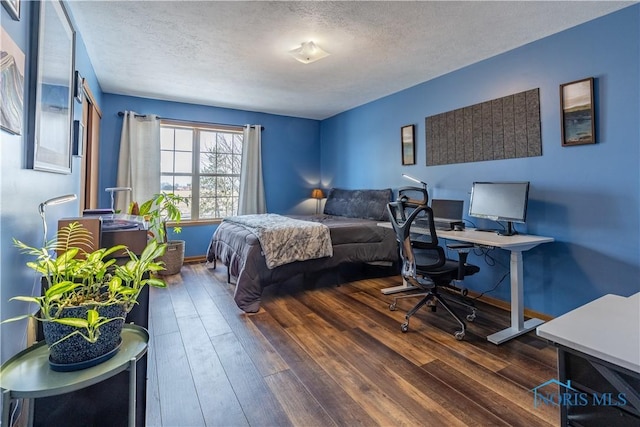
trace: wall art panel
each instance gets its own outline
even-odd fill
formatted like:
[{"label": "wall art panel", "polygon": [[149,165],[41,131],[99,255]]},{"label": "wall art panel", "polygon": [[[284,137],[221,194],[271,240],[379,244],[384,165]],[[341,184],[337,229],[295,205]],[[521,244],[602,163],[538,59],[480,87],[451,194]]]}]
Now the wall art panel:
[{"label": "wall art panel", "polygon": [[425,119],[427,166],[537,156],[542,156],[539,89],[538,88],[451,111],[430,116]]}]

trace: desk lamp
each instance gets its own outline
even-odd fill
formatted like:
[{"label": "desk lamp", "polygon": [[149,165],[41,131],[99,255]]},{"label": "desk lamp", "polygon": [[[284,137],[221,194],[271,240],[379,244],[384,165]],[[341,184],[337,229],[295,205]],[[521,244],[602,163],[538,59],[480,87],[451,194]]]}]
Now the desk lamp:
[{"label": "desk lamp", "polygon": [[321,188],[316,188],[312,190],[311,197],[312,198],[316,199],[317,203],[316,204],[316,214],[319,214],[320,210],[320,201],[325,197],[323,192]]},{"label": "desk lamp", "polygon": [[74,200],[77,198],[76,194],[69,194],[67,195],[61,196],[49,199],[39,204],[39,212],[42,219],[43,225],[43,247],[46,247],[47,239],[47,231],[46,216],[45,212],[46,210],[46,206],[52,205],[56,205],[66,203]]},{"label": "desk lamp", "polygon": [[427,188],[427,183],[410,176],[406,174],[402,174],[403,177],[407,179],[417,183],[422,184],[424,190],[428,189]]},{"label": "desk lamp", "polygon": [[115,205],[114,194],[115,192],[124,191],[128,191],[130,192],[132,190],[131,187],[110,187],[105,189],[106,192],[110,192],[111,208],[112,213],[115,213]]}]

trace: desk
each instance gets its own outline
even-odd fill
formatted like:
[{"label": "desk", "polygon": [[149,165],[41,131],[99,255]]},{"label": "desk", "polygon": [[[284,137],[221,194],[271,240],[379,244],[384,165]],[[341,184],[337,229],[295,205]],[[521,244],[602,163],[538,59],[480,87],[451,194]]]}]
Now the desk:
[{"label": "desk", "polygon": [[[17,354],[2,365],[0,369],[0,385],[3,395],[2,426],[9,426],[9,415],[11,398],[24,398],[31,399],[58,395],[82,389],[103,381],[125,370],[129,369],[129,412],[128,423],[130,427],[135,426],[136,404],[136,363],[147,351],[149,336],[145,329],[135,325],[125,325],[122,332],[122,342],[120,350],[114,357],[96,366],[81,370],[70,372],[57,372],[50,369],[48,360],[49,352],[45,342],[38,343]],[[29,425],[33,425],[33,404],[31,404],[29,414]]]},{"label": "desk", "polygon": [[640,417],[640,292],[630,297],[625,297],[609,294],[550,321],[536,329],[538,335],[554,343],[558,348],[558,361],[559,381],[564,384],[571,380],[571,387],[581,392],[611,393],[614,398],[620,393],[625,393],[626,401],[624,405],[591,405],[577,406],[561,405],[561,413],[563,425],[569,424],[573,418],[586,425],[637,425]]},{"label": "desk", "polygon": [[[511,326],[503,330],[488,336],[487,339],[494,344],[500,344],[534,329],[544,322],[540,319],[534,318],[524,321],[524,285],[522,252],[529,250],[541,244],[555,241],[552,237],[547,237],[519,234],[511,236],[502,236],[492,232],[478,231],[470,228],[463,231],[443,230],[437,230],[438,237],[442,239],[449,239],[487,247],[498,248],[510,251],[510,278],[511,300]],[[397,287],[382,290],[385,294],[413,289],[405,284]],[[429,234],[428,230],[412,226],[411,231],[416,233]],[[378,223],[379,226],[390,228],[392,227],[390,223]]]}]

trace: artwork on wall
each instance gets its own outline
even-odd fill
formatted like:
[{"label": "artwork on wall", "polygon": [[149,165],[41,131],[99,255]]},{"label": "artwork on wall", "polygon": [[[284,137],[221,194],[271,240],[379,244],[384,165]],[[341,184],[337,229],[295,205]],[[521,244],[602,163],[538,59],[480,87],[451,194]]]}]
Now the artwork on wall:
[{"label": "artwork on wall", "polygon": [[428,117],[425,120],[427,166],[537,156],[542,156],[539,89],[537,88],[500,98]]},{"label": "artwork on wall", "polygon": [[83,153],[84,139],[84,126],[80,120],[74,120],[73,143],[73,155],[78,157],[82,157]]},{"label": "artwork on wall", "polygon": [[14,20],[19,20],[20,18],[20,6],[21,0],[2,0],[2,3],[5,8],[9,13]]},{"label": "artwork on wall", "polygon": [[83,88],[84,79],[79,72],[79,71],[76,70],[74,80],[75,84],[74,89],[74,97],[77,102],[82,103],[84,99],[84,86]]},{"label": "artwork on wall", "polygon": [[22,134],[23,120],[24,75],[25,65],[25,55],[5,30],[1,27],[0,42],[0,69],[2,77],[1,80],[2,84],[0,88],[0,128],[10,133],[18,135]]},{"label": "artwork on wall", "polygon": [[415,125],[408,125],[401,128],[401,145],[402,165],[415,165]]},{"label": "artwork on wall", "polygon": [[585,79],[576,81],[560,85],[561,120],[562,146],[569,146],[595,143],[595,122],[594,107],[593,88],[594,78],[587,78]]},{"label": "artwork on wall", "polygon": [[30,91],[28,103],[28,117],[27,166],[32,169],[60,173],[71,173],[73,123],[74,73],[75,33],[68,15],[61,1],[48,1],[34,2],[34,26],[37,36],[30,63],[34,64],[29,76],[29,87],[34,89]]}]

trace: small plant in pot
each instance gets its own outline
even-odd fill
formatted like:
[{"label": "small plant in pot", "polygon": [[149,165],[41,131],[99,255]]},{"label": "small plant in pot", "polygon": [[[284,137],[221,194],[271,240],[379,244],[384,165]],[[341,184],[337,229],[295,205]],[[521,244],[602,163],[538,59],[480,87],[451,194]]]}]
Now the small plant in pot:
[{"label": "small plant in pot", "polygon": [[[92,233],[76,221],[58,230],[57,238],[38,249],[15,239],[14,244],[23,253],[35,257],[34,261],[27,262],[27,266],[42,274],[42,296],[17,296],[10,299],[38,304],[39,310],[36,314],[28,314],[5,320],[5,322],[15,321],[30,317],[42,322],[44,337],[50,351],[50,361],[52,369],[66,371],[88,367],[106,360],[117,352],[120,341],[120,335],[126,315],[135,305],[144,286],[167,287],[163,280],[153,276],[163,269],[162,263],[156,260],[165,252],[166,246],[152,240],[138,257],[122,244],[89,252],[82,249],[93,241]],[[123,250],[129,255],[125,263],[118,263],[110,255]]]},{"label": "small plant in pot", "polygon": [[[168,240],[167,223],[169,221],[179,224],[181,220],[180,204],[188,205],[188,198],[172,193],[161,192],[156,194],[150,199],[146,201],[139,207],[138,214],[144,217],[149,223],[149,230],[151,237],[159,242],[168,245],[164,255],[161,259],[165,265],[165,269],[159,274],[170,275],[179,273],[184,261],[185,242],[182,240]],[[175,225],[172,230],[176,233],[181,233],[181,227]]]}]

